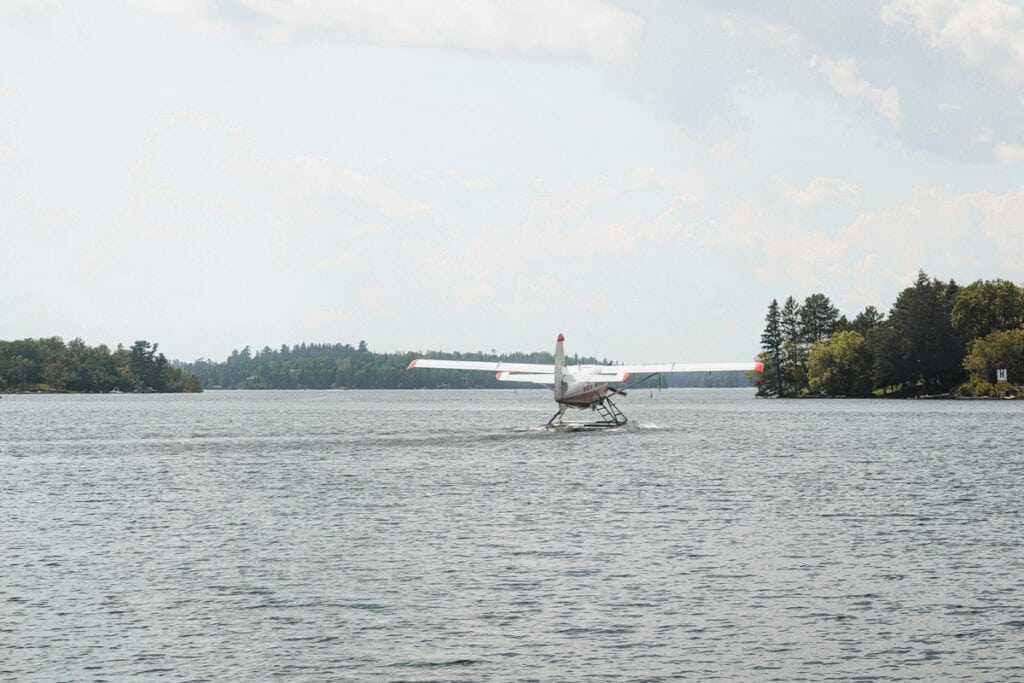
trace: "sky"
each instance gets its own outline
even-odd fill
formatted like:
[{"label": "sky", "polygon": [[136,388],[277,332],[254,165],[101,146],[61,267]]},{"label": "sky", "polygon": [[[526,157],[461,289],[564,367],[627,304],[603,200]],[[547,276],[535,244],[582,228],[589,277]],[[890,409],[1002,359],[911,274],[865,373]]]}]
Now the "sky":
[{"label": "sky", "polygon": [[770,300],[822,292],[850,319],[869,304],[885,312],[919,272],[965,284],[981,278],[1024,281],[1024,6],[1005,0],[882,0],[878,2],[583,0],[95,0],[0,0],[0,339],[58,336],[112,346],[145,338],[174,360],[224,359],[232,350],[308,342],[367,343],[371,351],[548,351],[563,332],[570,352],[627,362],[753,360]]}]

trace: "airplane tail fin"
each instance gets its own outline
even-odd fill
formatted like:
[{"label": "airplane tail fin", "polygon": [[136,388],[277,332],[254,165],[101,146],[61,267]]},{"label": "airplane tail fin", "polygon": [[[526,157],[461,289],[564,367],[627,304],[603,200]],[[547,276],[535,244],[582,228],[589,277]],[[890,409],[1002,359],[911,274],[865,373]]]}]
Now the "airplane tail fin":
[{"label": "airplane tail fin", "polygon": [[554,359],[554,397],[556,401],[560,402],[563,398],[566,387],[564,379],[565,370],[564,335],[560,333],[557,338]]}]

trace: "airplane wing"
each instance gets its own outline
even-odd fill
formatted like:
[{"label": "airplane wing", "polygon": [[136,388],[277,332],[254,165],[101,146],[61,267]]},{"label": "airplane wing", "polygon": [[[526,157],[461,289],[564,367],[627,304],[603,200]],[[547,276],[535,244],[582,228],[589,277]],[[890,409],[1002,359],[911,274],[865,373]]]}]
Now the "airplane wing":
[{"label": "airplane wing", "polygon": [[420,358],[412,360],[406,369],[443,369],[494,372],[497,380],[507,382],[520,382],[547,385],[554,385],[554,366],[546,364],[516,363],[497,361],[463,361]]},{"label": "airplane wing", "polygon": [[[599,382],[626,382],[631,376],[667,373],[737,371],[763,371],[762,363],[743,363],[679,363],[569,366],[569,372],[575,372],[577,379],[586,377]],[[517,363],[498,361],[464,361],[420,358],[410,362],[407,369],[444,369],[495,372],[498,381],[526,382],[550,385],[554,383],[554,366],[545,364]]]},{"label": "airplane wing", "polygon": [[406,369],[445,369],[479,371],[537,374],[553,374],[555,366],[545,364],[513,363],[498,361],[465,361],[417,358],[411,361]]},{"label": "airplane wing", "polygon": [[751,362],[744,363],[672,363],[650,364],[635,364],[600,366],[585,366],[584,370],[591,374],[615,376],[670,373],[739,371],[763,371],[763,364]]}]

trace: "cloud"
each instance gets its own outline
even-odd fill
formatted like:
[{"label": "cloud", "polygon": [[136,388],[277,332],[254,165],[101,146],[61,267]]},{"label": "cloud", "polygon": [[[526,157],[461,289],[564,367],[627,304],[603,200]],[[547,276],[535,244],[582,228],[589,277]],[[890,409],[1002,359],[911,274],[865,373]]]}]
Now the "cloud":
[{"label": "cloud", "polygon": [[321,269],[341,273],[356,271],[365,272],[366,268],[366,254],[360,249],[347,244],[335,250],[334,254],[316,261],[315,266]]},{"label": "cloud", "polygon": [[[0,139],[0,165],[7,164],[12,164],[21,161],[24,157],[21,153],[6,145]],[[13,90],[0,87],[0,105],[12,104],[18,101],[18,94]],[[3,134],[9,123],[0,117],[0,134]],[[0,0],[0,7],[3,7],[3,0]],[[1,15],[3,10],[0,10]]]},{"label": "cloud", "polygon": [[[539,187],[522,220],[482,226],[467,234],[423,233],[406,237],[402,243],[404,255],[415,265],[410,286],[418,292],[432,292],[425,298],[444,300],[461,309],[492,306],[496,298],[534,311],[539,289],[523,285],[523,278],[540,278],[543,273],[558,272],[558,282],[573,282],[588,287],[616,268],[621,268],[645,252],[676,246],[690,240],[694,231],[687,214],[699,189],[699,177],[689,171],[667,176],[650,167],[633,168],[621,182],[600,175],[575,184],[550,188]],[[547,289],[587,310],[600,310],[602,298],[571,298],[564,288],[548,282]]]},{"label": "cloud", "polygon": [[394,218],[407,218],[424,217],[430,214],[430,208],[422,202],[406,199],[396,190],[374,177],[349,169],[336,166],[324,157],[311,154],[287,158],[251,157],[238,157],[225,162],[225,166],[232,170],[267,178],[288,194],[297,197],[342,197],[355,200],[373,207],[383,216]]},{"label": "cloud", "polygon": [[1014,164],[1024,162],[1024,146],[1020,145],[1004,143],[1000,143],[995,145],[995,154],[996,158],[1000,163],[1007,164]]},{"label": "cloud", "polygon": [[537,57],[582,57],[600,61],[621,61],[631,56],[644,24],[640,17],[598,0],[520,0],[514,3],[501,0],[439,0],[425,3],[418,0],[308,0],[298,3],[268,2],[264,0],[238,0],[221,4],[208,0],[165,0],[158,2],[140,0],[134,4],[141,10],[154,12],[185,25],[196,32],[224,39],[244,37],[273,42],[290,42],[311,38],[327,38],[380,44],[446,48]]},{"label": "cloud", "polygon": [[1000,194],[977,192],[948,197],[940,187],[916,187],[908,201],[897,207],[864,214],[839,233],[836,238],[844,243],[850,261],[870,257],[890,272],[912,275],[922,266],[939,277],[977,278],[995,271],[1002,277],[1024,280],[1024,264],[1018,256],[1024,251],[1024,188]]},{"label": "cloud", "polygon": [[553,302],[558,302],[558,306],[564,310],[572,310],[595,315],[607,313],[608,305],[606,297],[600,295],[588,296],[580,296],[578,287],[566,287],[561,278],[545,273],[531,276],[518,276],[515,281],[514,294],[510,303],[497,303],[498,310],[509,320],[527,322],[550,312]]},{"label": "cloud", "polygon": [[880,9],[880,19],[888,25],[908,23],[920,34],[926,37],[932,48],[956,50],[970,67],[991,71],[1005,87],[1011,88],[1024,84],[1024,11],[1021,7],[994,0],[974,0],[968,3],[952,0],[894,0]]},{"label": "cloud", "polygon": [[752,160],[749,150],[750,133],[744,131],[740,131],[725,139],[709,149],[708,154],[711,158],[722,161],[734,160],[741,163],[748,163]]},{"label": "cloud", "polygon": [[323,332],[330,335],[336,335],[339,329],[359,326],[359,320],[345,311],[337,309],[313,309],[304,311],[300,314],[299,323],[304,330],[315,332]]},{"label": "cloud", "polygon": [[55,12],[64,12],[63,4],[57,0],[0,0],[0,16],[9,15],[24,15],[36,13]]},{"label": "cloud", "polygon": [[94,242],[77,260],[73,268],[76,281],[90,289],[94,289],[111,274],[111,267],[101,261]]},{"label": "cloud", "polygon": [[23,159],[23,155],[13,149],[2,144],[0,144],[0,164],[12,164],[20,161]]},{"label": "cloud", "polygon": [[[794,288],[806,292],[827,290],[827,294],[847,312],[855,312],[868,304],[887,309],[896,293],[912,283],[919,268],[944,279],[954,278],[962,282],[997,276],[1019,281],[1024,280],[1024,264],[1019,255],[1024,252],[1024,187],[1004,193],[977,192],[948,196],[943,188],[918,186],[900,205],[860,214],[837,231],[819,230],[810,215],[793,215],[769,204],[741,202],[725,209],[720,217],[708,220],[694,238],[700,248],[727,251],[733,261],[749,270],[759,281],[774,288]],[[793,192],[814,195],[812,188],[846,188],[846,184],[827,179]],[[777,176],[772,182],[784,190],[787,186]]]},{"label": "cloud", "polygon": [[814,55],[810,61],[810,66],[821,73],[833,89],[846,99],[851,101],[862,100],[868,103],[893,126],[899,125],[901,118],[899,91],[894,87],[883,89],[873,86],[865,80],[858,77],[856,60],[850,58],[835,60],[831,60]]},{"label": "cloud", "polygon": [[496,186],[493,180],[485,176],[466,176],[455,170],[448,170],[443,172],[437,171],[431,171],[424,173],[421,177],[425,180],[443,186],[458,186],[470,191],[479,192],[494,190]]},{"label": "cloud", "polygon": [[674,192],[678,201],[683,204],[692,204],[700,201],[705,196],[704,179],[699,173],[691,171],[685,171],[673,176],[665,175],[654,168],[649,166],[631,168],[628,173],[625,189],[630,192],[656,190]]},{"label": "cloud", "polygon": [[791,186],[783,180],[781,176],[776,175],[771,178],[771,185],[782,191],[784,198],[790,203],[802,208],[808,208],[821,205],[832,206],[842,204],[854,207],[860,203],[861,197],[861,189],[857,186],[839,178],[819,177],[814,179],[802,190]]}]

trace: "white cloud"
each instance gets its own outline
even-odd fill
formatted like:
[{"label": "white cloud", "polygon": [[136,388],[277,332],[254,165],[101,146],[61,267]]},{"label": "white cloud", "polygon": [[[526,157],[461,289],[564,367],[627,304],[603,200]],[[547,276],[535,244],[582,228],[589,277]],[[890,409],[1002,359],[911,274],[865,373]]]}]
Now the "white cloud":
[{"label": "white cloud", "polygon": [[0,0],[0,16],[7,15],[24,14],[44,12],[63,12],[63,4],[57,0]]},{"label": "white cloud", "polygon": [[0,164],[12,164],[20,161],[23,159],[23,155],[13,149],[2,144],[0,144]]},{"label": "white cloud", "polygon": [[315,262],[316,267],[324,270],[342,273],[354,271],[366,271],[366,254],[360,249],[351,245],[347,244],[337,249],[332,256],[321,259]]},{"label": "white cloud", "polygon": [[1024,84],[1024,11],[1021,7],[996,0],[974,0],[967,2],[952,0],[895,0],[881,8],[880,17],[887,24],[910,23],[918,32],[926,37],[931,47],[957,50],[968,65],[991,71],[1007,88]]},{"label": "white cloud", "polygon": [[857,186],[840,178],[819,177],[814,179],[803,189],[794,188],[784,181],[781,176],[777,175],[771,179],[771,185],[781,190],[786,201],[799,207],[806,208],[823,205],[834,205],[843,204],[854,207],[860,203],[861,197],[861,189]]},{"label": "white cloud", "polygon": [[766,46],[776,48],[792,55],[798,55],[803,50],[803,41],[799,33],[777,24],[770,24],[766,25],[758,25],[752,28],[752,34]]},{"label": "white cloud", "polygon": [[596,204],[613,200],[622,196],[622,191],[605,176],[598,176],[576,185],[562,187],[544,192],[543,198],[537,201],[536,205],[540,212],[554,223],[563,224],[590,213]]},{"label": "white cloud", "polygon": [[1014,164],[1024,162],[1024,146],[1020,145],[1004,143],[1000,143],[995,146],[995,156],[998,161],[1003,164]]},{"label": "white cloud", "polygon": [[136,1],[138,9],[156,12],[201,33],[220,38],[250,37],[271,42],[289,42],[309,37],[326,37],[381,44],[451,48],[483,52],[548,57],[584,57],[600,61],[618,61],[630,57],[644,24],[638,16],[598,0],[520,0],[514,3],[501,0],[443,0],[425,3],[418,0],[310,0],[294,3],[275,2],[267,0],[239,0],[227,6],[207,0],[164,0],[160,2]]},{"label": "white cloud", "polygon": [[[23,155],[14,149],[6,145],[0,139],[0,164],[12,164],[20,161],[24,158]],[[0,105],[15,103],[18,99],[17,93],[13,90],[0,87]],[[0,117],[0,133],[1,135],[7,127],[9,122]],[[1,7],[3,0],[0,0]]]},{"label": "white cloud", "polygon": [[883,89],[874,86],[857,75],[857,65],[855,60],[850,58],[835,60],[831,60],[814,55],[810,61],[810,66],[821,73],[833,89],[843,97],[852,101],[861,100],[868,103],[893,126],[899,125],[901,118],[899,91],[894,87]]},{"label": "white cloud", "polygon": [[920,268],[940,278],[967,281],[995,276],[1024,281],[1024,264],[1019,255],[1024,252],[1024,187],[1001,194],[978,192],[950,196],[940,187],[915,187],[906,202],[894,207],[864,213],[832,234],[800,219],[792,220],[770,206],[741,202],[728,209],[701,230],[696,241],[700,247],[730,251],[739,263],[748,255],[749,267],[761,282],[777,288],[796,287],[798,291],[824,291],[849,312],[869,304],[882,308],[889,307],[897,293],[911,284]]},{"label": "white cloud", "polygon": [[1024,252],[1024,187],[999,195],[987,192],[968,193],[948,198],[940,187],[919,187],[914,189],[911,199],[899,207],[862,215],[838,236],[854,254],[873,255],[893,272],[914,273],[922,266],[940,277],[978,277],[985,273],[997,272],[1001,278],[1024,279],[1024,264],[1019,255]]},{"label": "white cloud", "polygon": [[750,139],[750,134],[745,131],[740,131],[721,141],[709,149],[708,153],[711,158],[722,161],[733,160],[742,163],[750,163],[751,157],[748,146]]},{"label": "white cloud", "polygon": [[410,218],[427,216],[430,212],[429,207],[422,202],[406,199],[396,190],[374,177],[353,170],[335,166],[322,156],[304,155],[290,158],[235,158],[225,163],[226,168],[267,178],[288,194],[297,197],[343,197],[356,200],[376,208],[382,215],[393,218]]},{"label": "white cloud", "polygon": [[601,295],[585,296],[579,295],[580,287],[567,287],[559,277],[546,273],[537,275],[516,277],[514,296],[510,302],[504,302],[497,305],[498,310],[510,320],[526,322],[531,321],[550,312],[553,302],[557,302],[561,310],[573,310],[596,315],[606,313],[608,309],[607,299]]},{"label": "white cloud", "polygon": [[632,168],[628,173],[625,189],[630,192],[656,190],[674,192],[681,203],[690,204],[700,201],[705,194],[704,179],[700,174],[692,171],[685,171],[673,176],[663,174],[653,167],[645,166]]},{"label": "white cloud", "polygon": [[359,320],[343,310],[335,309],[313,309],[304,311],[299,315],[299,323],[304,330],[315,333],[319,332],[333,336],[338,335],[342,329],[359,326]]},{"label": "white cloud", "polygon": [[425,180],[443,186],[458,186],[470,191],[479,192],[494,190],[496,186],[493,180],[485,176],[467,176],[455,170],[448,170],[443,172],[437,171],[431,171],[424,173],[421,177]]},{"label": "white cloud", "polygon": [[79,257],[73,267],[73,271],[77,282],[90,289],[94,288],[108,277],[112,270],[110,266],[100,260],[95,244],[91,244],[88,249]]}]

